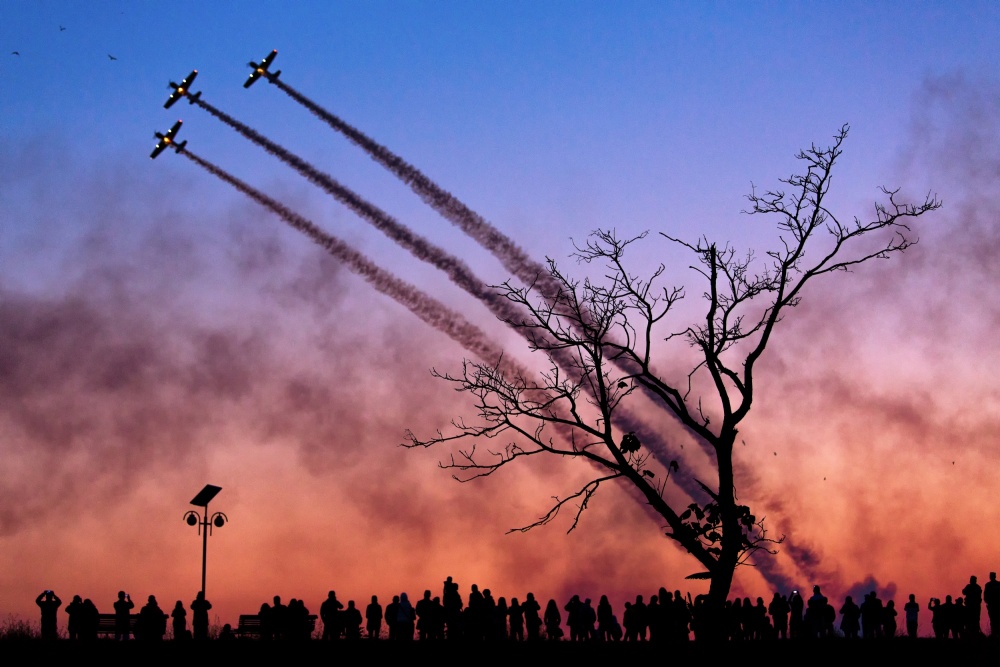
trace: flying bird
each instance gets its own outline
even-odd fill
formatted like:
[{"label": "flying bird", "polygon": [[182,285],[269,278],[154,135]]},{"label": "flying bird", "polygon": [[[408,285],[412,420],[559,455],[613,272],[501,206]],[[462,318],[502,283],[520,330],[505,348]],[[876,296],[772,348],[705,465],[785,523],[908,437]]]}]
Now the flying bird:
[{"label": "flying bird", "polygon": [[108,58],[113,61],[115,61],[119,59],[110,54],[108,54]]},{"label": "flying bird", "polygon": [[64,31],[67,29],[64,26],[60,25],[59,24],[59,29],[60,31]]},{"label": "flying bird", "polygon": [[11,54],[13,55],[20,56],[21,54],[20,55],[19,51],[12,51]]}]

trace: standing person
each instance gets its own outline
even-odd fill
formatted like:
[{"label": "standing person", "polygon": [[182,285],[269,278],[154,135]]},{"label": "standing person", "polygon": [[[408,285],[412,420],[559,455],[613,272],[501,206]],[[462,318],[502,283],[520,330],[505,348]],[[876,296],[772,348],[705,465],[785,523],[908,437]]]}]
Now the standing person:
[{"label": "standing person", "polygon": [[545,609],[543,618],[548,640],[559,640],[564,634],[561,628],[561,615],[554,599],[550,599]]},{"label": "standing person", "polygon": [[846,639],[857,639],[860,627],[859,620],[863,613],[856,603],[853,602],[852,596],[848,595],[845,600],[845,602],[839,611],[842,617],[841,624],[841,628]]},{"label": "standing person", "polygon": [[44,590],[36,599],[36,603],[40,609],[41,613],[41,634],[43,639],[55,639],[58,637],[57,626],[57,613],[58,609],[61,605],[61,600],[56,596],[52,590]]},{"label": "standing person", "polygon": [[430,590],[425,590],[423,598],[416,603],[415,610],[417,618],[417,629],[419,633],[419,640],[427,640],[433,625],[433,609],[432,611],[433,603]]},{"label": "standing person", "polygon": [[461,615],[464,604],[459,591],[459,584],[453,581],[452,577],[448,576],[443,585],[442,603],[444,608],[444,612],[446,628],[446,637],[449,639],[457,639],[461,637]]},{"label": "standing person", "polygon": [[385,612],[385,622],[387,626],[387,632],[389,640],[394,640],[398,638],[398,614],[400,599],[399,595],[394,595],[392,601],[386,605]]},{"label": "standing person", "polygon": [[100,622],[98,609],[91,599],[87,598],[83,603],[81,626],[80,630],[81,638],[88,641],[96,641],[98,634],[98,627]]},{"label": "standing person", "polygon": [[611,641],[611,630],[612,626],[613,610],[607,595],[602,595],[599,601],[596,612],[597,616],[599,638],[603,641]]},{"label": "standing person", "polygon": [[80,595],[75,595],[72,601],[66,606],[65,611],[69,615],[67,626],[68,636],[70,640],[77,640],[81,638],[82,632],[82,628],[85,623],[85,612],[83,600]]},{"label": "standing person", "polygon": [[983,600],[986,604],[987,608],[988,617],[990,621],[990,636],[995,638],[1000,636],[1000,582],[997,581],[997,576],[996,572],[990,572],[988,581],[983,590]]},{"label": "standing person", "polygon": [[323,622],[323,633],[322,638],[325,640],[335,640],[339,638],[342,632],[341,615],[341,610],[344,608],[342,603],[337,599],[335,591],[328,591],[328,598],[321,604],[320,611],[320,616]]},{"label": "standing person", "polygon": [[520,641],[524,641],[524,626],[525,620],[524,609],[520,604],[518,598],[513,597],[508,612],[509,619],[510,637],[511,640]]},{"label": "standing person", "polygon": [[793,590],[789,603],[790,608],[789,631],[790,638],[795,639],[802,636],[804,617],[804,602],[802,596],[797,590]]},{"label": "standing person", "polygon": [[366,627],[369,639],[379,639],[383,616],[383,611],[381,606],[378,601],[377,596],[373,595],[371,598],[371,602],[366,608]]},{"label": "standing person", "polygon": [[895,604],[894,600],[889,600],[886,604],[883,610],[883,636],[887,638],[895,638],[897,629],[897,623],[896,618],[898,614],[895,609]]},{"label": "standing person", "polygon": [[977,582],[977,576],[970,576],[970,582],[962,590],[965,602],[965,637],[978,637],[982,635],[981,622],[981,610],[983,593],[982,589]]},{"label": "standing person", "polygon": [[272,632],[275,639],[287,639],[289,635],[288,630],[289,625],[288,620],[288,606],[282,603],[280,596],[276,595],[273,598],[273,603],[270,612],[270,620]]},{"label": "standing person", "polygon": [[362,619],[360,611],[356,608],[354,600],[349,600],[347,607],[342,614],[342,621],[339,625],[343,626],[345,633],[345,638],[349,640],[360,639]]},{"label": "standing person", "polygon": [[212,607],[211,603],[205,599],[204,592],[200,591],[196,595],[196,600],[191,603],[192,616],[193,636],[195,640],[203,640],[208,639],[209,619],[208,612]]},{"label": "standing person", "polygon": [[907,630],[907,636],[913,640],[917,637],[919,611],[920,607],[916,601],[915,594],[910,593],[908,602],[904,604],[904,611]]},{"label": "standing person", "polygon": [[520,606],[523,609],[528,641],[539,639],[542,622],[540,615],[541,608],[534,596],[532,592],[529,592],[524,603]]},{"label": "standing person", "polygon": [[139,614],[139,639],[146,641],[162,641],[166,628],[166,615],[158,605],[157,601],[154,595],[148,595],[147,604],[142,607]]},{"label": "standing person", "polygon": [[780,639],[788,639],[788,617],[790,612],[790,608],[787,599],[776,591],[768,607],[768,611],[773,621],[776,636]]},{"label": "standing person", "polygon": [[115,639],[119,641],[126,641],[130,638],[131,624],[131,610],[135,607],[129,595],[123,591],[118,591],[117,599],[113,606],[115,613]]},{"label": "standing person", "polygon": [[173,636],[175,641],[188,639],[186,619],[187,612],[183,605],[182,600],[177,600],[174,608],[171,613]]},{"label": "standing person", "polygon": [[399,601],[397,607],[396,623],[397,627],[396,634],[397,639],[408,641],[412,641],[414,637],[416,615],[413,607],[408,598],[407,593],[402,592],[399,597]]}]

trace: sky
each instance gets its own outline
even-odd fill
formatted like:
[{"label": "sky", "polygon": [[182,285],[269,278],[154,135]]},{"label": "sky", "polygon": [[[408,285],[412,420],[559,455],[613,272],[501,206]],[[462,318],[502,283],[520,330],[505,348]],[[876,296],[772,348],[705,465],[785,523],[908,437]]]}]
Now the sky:
[{"label": "sky", "polygon": [[[281,80],[404,158],[541,261],[551,258],[571,275],[587,275],[570,254],[594,229],[615,229],[623,238],[650,232],[626,257],[638,276],[665,264],[664,283],[687,288],[679,328],[701,316],[697,274],[661,233],[763,252],[778,242],[773,220],[743,214],[751,188],[775,188],[799,167],[795,154],[851,125],[829,197],[841,217],[870,218],[883,185],[914,201],[935,193],[945,206],[913,223],[916,245],[901,255],[817,280],[780,325],[759,369],[757,394],[737,451],[737,493],[785,540],[767,568],[739,568],[732,594],[769,597],[775,586],[822,589],[834,597],[874,589],[897,600],[958,595],[972,573],[984,582],[1000,547],[995,518],[1000,394],[996,387],[1000,202],[999,9],[995,3],[754,3],[304,2],[278,9],[240,3],[6,2],[0,32],[0,549],[0,615],[37,616],[32,599],[43,589],[91,598],[106,612],[119,589],[166,605],[193,599],[200,585],[200,537],[181,520],[203,484],[223,487],[210,509],[230,518],[209,540],[207,593],[222,624],[276,596],[302,598],[314,612],[331,588],[343,600],[440,590],[446,575],[506,597],[610,596],[614,606],[663,586],[702,593],[705,583],[683,579],[701,567],[663,535],[662,526],[623,488],[602,488],[571,534],[569,517],[524,534],[506,531],[533,521],[592,472],[559,460],[506,468],[490,479],[459,485],[438,465],[451,451],[402,449],[407,429],[426,436],[473,412],[470,401],[430,372],[457,372],[470,353],[268,211],[194,163],[168,151],[151,161],[154,136],[181,118],[189,150],[246,182],[474,323],[511,356],[538,365],[520,338],[440,271],[415,259],[329,195],[199,107],[181,101],[165,111],[169,85],[197,68],[202,99],[341,182],[496,285],[512,278],[502,264],[353,144],[265,80],[246,90],[247,64],[277,48]],[[681,373],[690,356],[664,344],[657,357],[671,373]],[[651,407],[649,422],[676,433]]]}]

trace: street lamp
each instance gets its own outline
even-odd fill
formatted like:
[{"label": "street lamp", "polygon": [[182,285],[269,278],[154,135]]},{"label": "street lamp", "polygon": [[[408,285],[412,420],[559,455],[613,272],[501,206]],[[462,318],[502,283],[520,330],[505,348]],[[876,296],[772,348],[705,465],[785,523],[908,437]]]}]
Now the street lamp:
[{"label": "street lamp", "polygon": [[184,519],[190,527],[199,526],[199,532],[203,537],[202,570],[202,580],[201,591],[204,597],[206,586],[207,546],[207,540],[213,526],[219,529],[228,522],[228,517],[220,511],[210,515],[208,509],[208,503],[221,491],[221,487],[207,484],[189,503],[203,508],[202,514],[192,510],[184,514]]}]

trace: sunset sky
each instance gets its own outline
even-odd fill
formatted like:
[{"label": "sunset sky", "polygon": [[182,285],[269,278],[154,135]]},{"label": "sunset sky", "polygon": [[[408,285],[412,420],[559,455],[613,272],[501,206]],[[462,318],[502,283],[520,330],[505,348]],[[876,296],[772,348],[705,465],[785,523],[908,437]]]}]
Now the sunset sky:
[{"label": "sunset sky", "polygon": [[[521,339],[438,270],[421,263],[293,170],[183,99],[167,111],[168,84],[197,69],[201,98],[331,175],[475,269],[491,285],[511,278],[498,260],[427,206],[393,175],[265,80],[245,91],[248,64],[277,48],[281,79],[418,167],[532,254],[583,277],[570,253],[596,227],[649,236],[626,257],[635,273],[646,276],[665,263],[664,283],[688,288],[675,330],[702,316],[698,275],[660,232],[694,241],[703,236],[761,256],[778,242],[774,222],[742,214],[750,188],[775,188],[799,167],[794,154],[851,124],[830,197],[841,218],[870,218],[883,184],[914,201],[935,193],[945,206],[913,224],[918,244],[902,255],[818,280],[780,325],[759,370],[754,408],[740,432],[737,492],[785,540],[767,570],[739,569],[732,594],[770,597],[774,586],[823,587],[834,599],[873,588],[892,598],[958,595],[970,576],[1000,569],[998,524],[1000,259],[1000,7],[995,3],[799,3],[383,2],[295,3],[292,9],[255,3],[0,2],[0,477],[0,613],[36,619],[35,595],[51,587],[67,602],[77,593],[109,612],[117,590],[189,604],[200,586],[200,538],[181,518],[206,482],[224,488],[212,505],[231,520],[209,540],[208,596],[222,624],[275,596],[303,598],[314,613],[330,588],[343,600],[440,591],[446,575],[506,597],[610,597],[614,606],[663,586],[702,593],[707,585],[682,578],[701,569],[625,489],[602,488],[572,534],[569,516],[529,533],[505,533],[544,514],[554,496],[573,492],[592,470],[556,461],[509,467],[489,480],[459,485],[437,466],[449,450],[403,450],[406,429],[425,436],[472,412],[469,401],[430,372],[457,372],[469,352],[355,275],[271,213],[172,151],[150,161],[154,133],[181,119],[189,149],[263,191],[474,322],[513,357],[540,367]],[[657,357],[678,382],[690,360],[679,347]],[[687,445],[687,471],[710,470]],[[669,435],[678,429],[653,411],[645,416]]]}]

